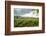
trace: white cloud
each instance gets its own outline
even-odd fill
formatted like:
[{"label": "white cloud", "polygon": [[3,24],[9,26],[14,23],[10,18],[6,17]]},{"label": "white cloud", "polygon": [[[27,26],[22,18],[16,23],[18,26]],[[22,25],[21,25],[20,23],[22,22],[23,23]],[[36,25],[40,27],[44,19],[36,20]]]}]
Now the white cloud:
[{"label": "white cloud", "polygon": [[34,11],[31,12],[23,15],[19,15],[22,17],[31,17],[38,18],[39,16],[37,13],[33,14]]}]

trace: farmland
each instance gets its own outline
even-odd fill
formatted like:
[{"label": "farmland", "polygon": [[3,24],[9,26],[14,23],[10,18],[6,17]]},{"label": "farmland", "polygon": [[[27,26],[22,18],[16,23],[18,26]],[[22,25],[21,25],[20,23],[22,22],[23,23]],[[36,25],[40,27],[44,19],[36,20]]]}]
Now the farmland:
[{"label": "farmland", "polygon": [[14,15],[14,27],[29,27],[38,26],[39,22],[39,18],[27,17],[15,17]]}]

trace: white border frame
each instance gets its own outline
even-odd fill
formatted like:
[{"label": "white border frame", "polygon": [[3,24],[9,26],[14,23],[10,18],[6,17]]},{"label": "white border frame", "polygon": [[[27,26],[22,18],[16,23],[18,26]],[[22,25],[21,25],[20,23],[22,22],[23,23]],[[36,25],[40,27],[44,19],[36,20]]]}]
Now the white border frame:
[{"label": "white border frame", "polygon": [[[24,31],[35,30],[42,30],[42,6],[24,6],[20,5],[22,6],[18,5],[11,5],[11,31]],[[14,10],[13,12],[14,8],[27,8],[31,9],[29,8],[34,9],[39,9],[39,26],[37,27],[15,27],[14,29]]]}]

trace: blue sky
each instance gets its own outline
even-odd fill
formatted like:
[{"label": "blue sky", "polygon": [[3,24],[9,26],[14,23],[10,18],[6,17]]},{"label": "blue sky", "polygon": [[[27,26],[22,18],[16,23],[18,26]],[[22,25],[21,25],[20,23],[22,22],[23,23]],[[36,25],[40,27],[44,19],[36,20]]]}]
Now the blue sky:
[{"label": "blue sky", "polygon": [[26,14],[32,12],[32,9],[28,9],[20,8],[14,8],[14,16],[17,16]]}]

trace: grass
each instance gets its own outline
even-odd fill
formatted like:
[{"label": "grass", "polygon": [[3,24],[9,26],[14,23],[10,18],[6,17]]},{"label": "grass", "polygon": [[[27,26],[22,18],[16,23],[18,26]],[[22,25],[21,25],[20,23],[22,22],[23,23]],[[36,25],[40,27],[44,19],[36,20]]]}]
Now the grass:
[{"label": "grass", "polygon": [[18,18],[14,16],[14,27],[29,27],[38,26],[39,22],[39,18],[27,18],[29,17],[25,18],[24,17],[22,18],[23,17]]}]

